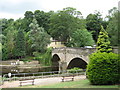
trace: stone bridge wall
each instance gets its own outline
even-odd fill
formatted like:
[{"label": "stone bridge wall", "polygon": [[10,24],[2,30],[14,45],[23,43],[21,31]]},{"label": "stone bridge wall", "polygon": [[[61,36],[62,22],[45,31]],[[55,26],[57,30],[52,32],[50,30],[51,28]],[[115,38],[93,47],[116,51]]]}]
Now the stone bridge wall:
[{"label": "stone bridge wall", "polygon": [[[66,47],[68,48],[59,48],[53,49],[52,54],[52,56],[56,54],[58,55],[60,59],[59,63],[60,67],[63,67],[64,69],[67,68],[67,67],[72,59],[76,58],[80,58],[86,62],[87,64],[89,61],[89,55],[95,52],[96,50],[96,48],[70,48]],[[118,48],[116,47],[114,47],[113,50],[114,53],[118,53]]]}]

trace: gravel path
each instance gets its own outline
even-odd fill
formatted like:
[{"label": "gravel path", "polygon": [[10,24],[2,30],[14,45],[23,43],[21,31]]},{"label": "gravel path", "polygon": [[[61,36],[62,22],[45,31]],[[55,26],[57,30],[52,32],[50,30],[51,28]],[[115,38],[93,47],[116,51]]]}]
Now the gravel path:
[{"label": "gravel path", "polygon": [[[40,86],[54,84],[62,82],[61,81],[61,77],[53,77],[49,78],[37,79],[35,79],[35,85],[40,85]],[[10,88],[19,87],[20,84],[19,81],[5,81],[3,85],[0,86],[0,88]],[[87,77],[85,75],[81,75],[79,76],[75,76],[74,78],[75,82],[77,80],[85,79]]]}]

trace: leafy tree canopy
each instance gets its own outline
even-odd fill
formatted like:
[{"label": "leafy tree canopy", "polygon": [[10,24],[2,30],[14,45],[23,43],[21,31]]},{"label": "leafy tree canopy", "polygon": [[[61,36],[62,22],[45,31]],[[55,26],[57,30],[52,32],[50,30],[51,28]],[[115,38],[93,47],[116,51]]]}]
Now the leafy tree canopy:
[{"label": "leafy tree canopy", "polygon": [[84,24],[84,20],[80,20],[81,16],[81,12],[78,11],[74,8],[69,7],[67,8],[62,9],[64,10],[58,11],[58,12],[53,14],[52,16],[51,14],[50,21],[50,27],[49,32],[52,37],[57,40],[63,41],[64,42],[68,42],[70,39],[70,37],[74,31],[78,28],[82,28],[86,25],[82,25]]},{"label": "leafy tree canopy", "polygon": [[25,57],[26,53],[25,44],[25,36],[23,30],[19,29],[19,31],[18,31],[15,43],[15,49],[14,53],[15,51],[15,55],[18,59],[19,58]]},{"label": "leafy tree canopy", "polygon": [[89,14],[86,19],[86,27],[88,31],[92,32],[93,38],[95,41],[96,43],[97,41],[98,35],[101,28],[102,19],[101,16],[100,12],[96,12],[95,14]]},{"label": "leafy tree canopy", "polygon": [[38,26],[40,25],[37,24],[37,20],[34,18],[32,22],[29,26],[30,28],[29,37],[31,41],[32,42],[31,47],[33,51],[44,52],[47,47],[47,46],[50,42],[50,37],[44,30],[44,28]]},{"label": "leafy tree canopy", "polygon": [[119,20],[118,15],[120,12],[118,12],[118,11],[115,7],[109,11],[109,17],[108,15],[109,21],[109,23],[106,30],[107,30],[112,47],[113,46],[118,46],[118,40],[119,42],[118,34],[119,36],[118,31],[118,18]]},{"label": "leafy tree canopy", "polygon": [[91,46],[94,44],[94,41],[92,37],[92,34],[85,29],[81,30],[82,29],[79,29],[75,31],[72,35],[70,43],[72,46],[73,47],[78,47]]}]

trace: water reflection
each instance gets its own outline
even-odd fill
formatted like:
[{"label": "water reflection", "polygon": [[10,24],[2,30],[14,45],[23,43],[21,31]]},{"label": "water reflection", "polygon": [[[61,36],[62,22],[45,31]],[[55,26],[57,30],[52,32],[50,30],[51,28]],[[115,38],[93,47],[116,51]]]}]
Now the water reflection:
[{"label": "water reflection", "polygon": [[14,74],[19,73],[31,73],[42,72],[46,72],[53,71],[53,69],[57,68],[55,67],[50,67],[36,68],[24,68],[10,67],[2,67],[2,74],[6,74],[10,73]]}]

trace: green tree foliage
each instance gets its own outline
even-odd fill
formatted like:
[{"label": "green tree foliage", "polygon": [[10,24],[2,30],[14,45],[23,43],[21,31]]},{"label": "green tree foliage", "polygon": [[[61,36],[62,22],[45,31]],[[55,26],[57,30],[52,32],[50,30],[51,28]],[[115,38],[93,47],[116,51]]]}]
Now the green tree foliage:
[{"label": "green tree foliage", "polygon": [[[14,50],[14,47],[15,45],[14,44],[15,44],[15,34],[16,34],[16,30],[15,30],[15,27],[13,26],[13,23],[9,23],[9,26],[5,29],[6,34],[3,36],[6,37],[3,39],[3,43],[5,43],[3,44],[3,48],[4,49],[3,52],[5,52],[5,54],[3,53],[3,56],[7,58],[10,59],[14,57],[13,50]],[[6,35],[6,36],[5,36]]]},{"label": "green tree foliage", "polygon": [[86,27],[88,31],[92,32],[93,38],[95,41],[96,43],[97,41],[98,35],[101,28],[102,22],[102,20],[100,12],[96,12],[95,14],[89,14],[86,19]]},{"label": "green tree foliage", "polygon": [[51,14],[50,21],[50,27],[49,32],[52,37],[57,40],[63,41],[64,42],[68,42],[70,39],[70,37],[74,30],[75,30],[79,27],[80,29],[80,27],[85,25],[79,23],[83,20],[80,21],[79,19],[81,18],[81,13],[74,8],[68,7],[69,8],[65,8],[61,11],[57,11],[59,12],[53,14],[52,16]]},{"label": "green tree foliage", "polygon": [[35,17],[37,21],[39,26],[42,27],[48,32],[49,26],[48,27],[49,24],[50,14],[43,11],[37,10],[35,10],[34,13],[34,17]]},{"label": "green tree foliage", "polygon": [[26,11],[24,15],[25,16],[23,20],[22,21],[23,25],[22,26],[25,32],[26,30],[26,32],[30,31],[29,24],[32,22],[34,15],[32,11]]},{"label": "green tree foliage", "polygon": [[118,46],[118,40],[119,42],[118,34],[119,36],[118,31],[118,13],[120,13],[120,12],[117,12],[119,11],[115,8],[111,9],[109,12],[109,17],[108,15],[109,21],[109,23],[107,27],[107,31],[110,38],[110,41],[112,46]]},{"label": "green tree foliage", "polygon": [[112,53],[108,53],[104,52],[102,53],[94,53],[91,55],[90,56],[90,61],[87,67],[87,76],[91,83],[92,84],[101,85],[105,84],[103,85],[108,84],[118,84],[119,82],[119,78],[120,76],[118,72],[119,72],[120,68],[119,66],[120,60],[118,57],[118,55],[111,52]]},{"label": "green tree foliage", "polygon": [[8,20],[6,19],[0,19],[0,29],[2,29],[2,33],[7,27],[7,24]]},{"label": "green tree foliage", "polygon": [[0,58],[2,61],[2,44],[0,42]]},{"label": "green tree foliage", "polygon": [[25,37],[23,31],[24,30],[19,29],[19,31],[18,31],[15,43],[15,51],[14,52],[16,57],[19,58],[25,57],[26,53],[25,48]]},{"label": "green tree foliage", "polygon": [[52,48],[47,48],[45,53],[34,52],[33,55],[35,56],[34,59],[39,61],[43,66],[51,66],[52,53],[51,55],[52,51]]},{"label": "green tree foliage", "polygon": [[46,50],[47,46],[50,42],[50,37],[44,30],[44,28],[38,26],[40,25],[37,24],[37,20],[35,19],[34,18],[32,22],[29,26],[30,28],[29,37],[31,41],[32,42],[31,47],[33,51],[44,52]]},{"label": "green tree foliage", "polygon": [[26,47],[26,55],[31,56],[32,54],[32,50],[31,46],[32,44],[32,40],[30,38],[30,34],[29,36],[30,32],[29,30],[29,32],[25,33],[25,37]]},{"label": "green tree foliage", "polygon": [[9,59],[13,58],[14,54],[13,53],[14,45],[15,35],[16,31],[14,25],[13,26],[14,20],[12,19],[8,19],[10,20],[5,19],[1,19],[0,21],[1,25],[0,26],[2,29],[2,34],[0,34],[2,41],[1,40],[2,46],[2,58],[3,60],[8,59]]},{"label": "green tree foliage", "polygon": [[73,32],[75,33],[72,34],[70,43],[72,47],[78,47],[91,46],[94,44],[94,41],[92,37],[92,34],[85,29],[82,30],[80,29],[77,30]]},{"label": "green tree foliage", "polygon": [[108,33],[104,30],[103,26],[101,26],[101,30],[98,37],[97,46],[97,52],[108,52],[106,53],[112,52],[112,47],[110,45],[109,36],[108,38]]},{"label": "green tree foliage", "polygon": [[4,40],[6,40],[6,36],[5,36],[2,34],[0,34],[0,42],[3,46],[6,41]]},{"label": "green tree foliage", "polygon": [[7,32],[7,30],[10,30],[6,28],[11,27],[12,24],[13,26],[14,19],[0,19],[0,30],[2,30],[2,34],[6,36]]},{"label": "green tree foliage", "polygon": [[9,30],[6,37],[6,43],[5,47],[7,48],[8,56],[9,58],[13,57],[13,53],[14,45],[14,37],[15,39],[14,35],[14,31],[12,30],[13,31]]},{"label": "green tree foliage", "polygon": [[46,52],[42,57],[40,62],[44,63],[42,64],[44,65],[51,66],[52,61],[51,63],[52,56],[51,52],[52,54],[52,48],[48,48],[46,51]]}]

